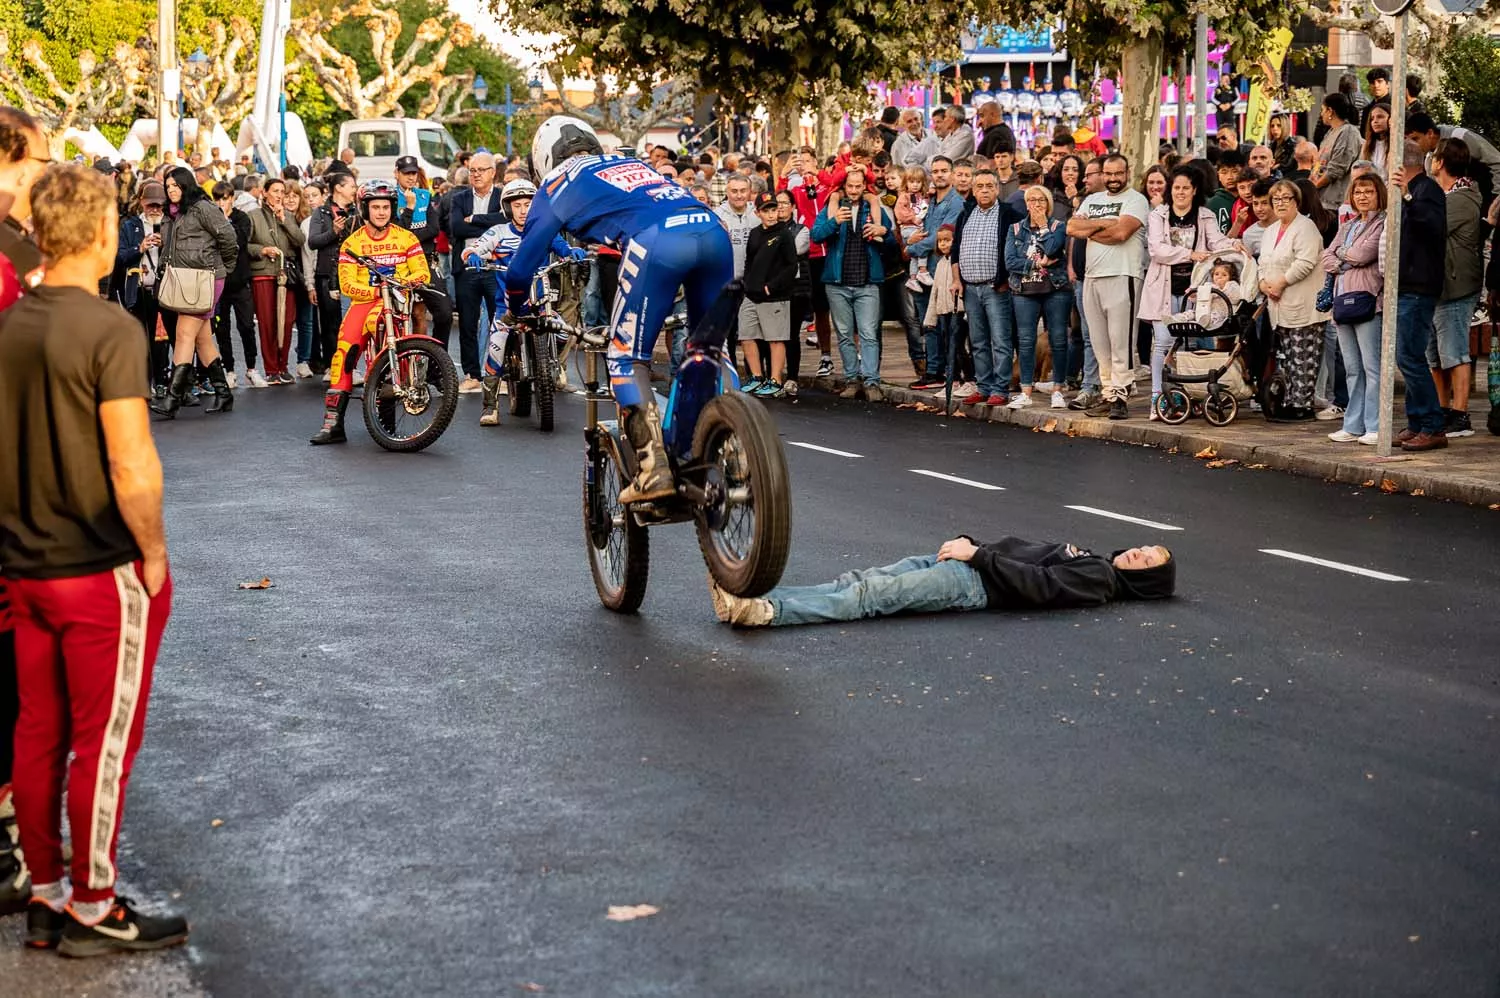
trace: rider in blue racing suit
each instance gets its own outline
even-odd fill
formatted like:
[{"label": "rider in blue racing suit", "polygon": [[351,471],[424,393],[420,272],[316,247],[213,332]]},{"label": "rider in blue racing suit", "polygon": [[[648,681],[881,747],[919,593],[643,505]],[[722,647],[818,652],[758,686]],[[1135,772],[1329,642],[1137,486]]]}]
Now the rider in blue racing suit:
[{"label": "rider in blue racing suit", "polygon": [[592,128],[582,120],[558,114],[545,121],[533,139],[532,172],[542,177],[520,244],[512,258],[504,280],[513,312],[526,301],[535,271],[546,261],[553,240],[562,230],[590,243],[612,243],[622,247],[618,289],[609,323],[608,365],[612,391],[621,411],[623,430],[639,458],[639,474],[619,496],[622,503],[647,501],[675,494],[650,377],[649,359],[664,321],[671,312],[678,287],[685,288],[689,328],[695,328],[733,278],[733,254],[728,234],[710,212],[687,191],[636,158],[604,154]]}]

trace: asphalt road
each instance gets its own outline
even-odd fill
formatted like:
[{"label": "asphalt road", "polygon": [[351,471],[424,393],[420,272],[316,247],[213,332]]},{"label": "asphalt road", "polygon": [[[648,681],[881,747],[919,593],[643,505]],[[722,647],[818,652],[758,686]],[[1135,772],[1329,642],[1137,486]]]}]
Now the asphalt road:
[{"label": "asphalt road", "polygon": [[[235,414],[211,421],[196,410],[160,428],[177,596],[125,819],[122,871],[135,896],[189,913],[194,939],[177,953],[78,964],[0,948],[0,992],[7,995],[482,996],[535,993],[583,996],[1474,996],[1500,995],[1500,654],[1500,513],[1244,470],[1210,471],[1189,457],[811,397],[774,408],[786,441],[856,454],[788,446],[797,504],[789,584],[934,548],[955,533],[1063,539],[1101,549],[1165,541],[1179,558],[1179,600],[1041,615],[976,613],[740,634],[714,620],[691,526],[653,530],[652,588],[638,617],[617,617],[597,606],[583,553],[578,509],[581,405],[570,398],[551,437],[517,424],[480,431],[477,396],[463,398],[459,423],[426,454],[383,454],[354,417],[347,447],[311,449],[318,393],[301,387],[240,393]],[[646,904],[660,912],[628,923],[606,920],[608,906]],[[235,583],[266,576],[274,589],[238,592]]]}]

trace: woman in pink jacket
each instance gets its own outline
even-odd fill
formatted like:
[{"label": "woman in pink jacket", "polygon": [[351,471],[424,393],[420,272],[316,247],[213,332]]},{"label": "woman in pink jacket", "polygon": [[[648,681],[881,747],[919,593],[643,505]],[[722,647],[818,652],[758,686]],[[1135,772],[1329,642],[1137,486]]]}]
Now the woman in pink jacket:
[{"label": "woman in pink jacket", "polygon": [[1198,171],[1186,166],[1178,166],[1171,175],[1166,202],[1152,209],[1147,226],[1147,243],[1149,262],[1137,318],[1151,323],[1154,333],[1151,366],[1152,378],[1150,420],[1160,419],[1157,404],[1161,391],[1164,362],[1173,340],[1167,326],[1168,316],[1184,310],[1185,295],[1190,291],[1193,265],[1222,250],[1243,248],[1238,242],[1228,239],[1219,228],[1213,212],[1204,206],[1206,198]]},{"label": "woman in pink jacket", "polygon": [[1375,174],[1365,173],[1350,185],[1350,204],[1356,213],[1343,223],[1331,245],[1322,252],[1323,271],[1335,275],[1333,317],[1344,362],[1349,397],[1341,429],[1327,435],[1336,443],[1376,444],[1379,415],[1380,357],[1383,293],[1383,257],[1387,194],[1385,186]]}]

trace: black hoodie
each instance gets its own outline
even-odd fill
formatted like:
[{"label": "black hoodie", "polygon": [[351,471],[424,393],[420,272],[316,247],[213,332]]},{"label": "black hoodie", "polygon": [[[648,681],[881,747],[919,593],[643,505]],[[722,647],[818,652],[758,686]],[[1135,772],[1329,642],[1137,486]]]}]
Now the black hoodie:
[{"label": "black hoodie", "polygon": [[1165,598],[1171,596],[1175,585],[1175,559],[1151,569],[1125,571],[1113,567],[1113,555],[1106,557],[1069,544],[1037,542],[1007,536],[996,542],[981,545],[969,563],[982,576],[991,609],[1057,608],[1095,606],[1115,600]]}]

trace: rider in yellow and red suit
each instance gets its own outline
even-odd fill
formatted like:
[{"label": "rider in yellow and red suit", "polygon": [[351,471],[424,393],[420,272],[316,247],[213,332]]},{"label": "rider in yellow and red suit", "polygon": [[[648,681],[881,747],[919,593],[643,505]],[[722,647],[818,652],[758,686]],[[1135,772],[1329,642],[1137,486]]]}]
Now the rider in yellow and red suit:
[{"label": "rider in yellow and red suit", "polygon": [[354,302],[342,320],[336,351],[329,368],[330,387],[325,396],[325,418],[321,431],[309,441],[314,445],[345,442],[344,415],[353,385],[353,372],[367,338],[376,328],[383,307],[379,290],[373,283],[367,266],[356,261],[356,256],[375,261],[381,271],[407,282],[428,283],[432,278],[419,239],[408,230],[391,223],[399,194],[395,185],[379,180],[366,183],[359,194],[365,224],[343,242],[337,266],[341,292]]}]

